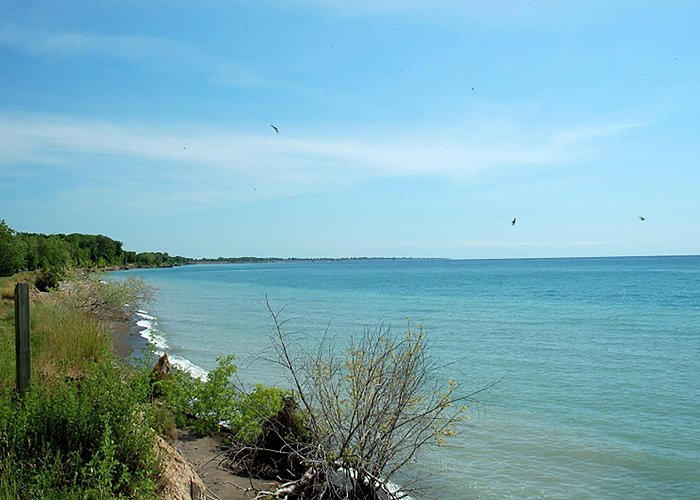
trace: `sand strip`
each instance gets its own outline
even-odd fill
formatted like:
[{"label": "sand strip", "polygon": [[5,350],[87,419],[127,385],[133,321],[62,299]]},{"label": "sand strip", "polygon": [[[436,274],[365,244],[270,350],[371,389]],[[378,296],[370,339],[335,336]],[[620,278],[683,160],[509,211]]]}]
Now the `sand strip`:
[{"label": "sand strip", "polygon": [[141,328],[130,319],[112,321],[109,326],[114,352],[119,358],[126,360],[133,354],[137,354],[145,349],[148,344],[147,340],[140,335]]}]

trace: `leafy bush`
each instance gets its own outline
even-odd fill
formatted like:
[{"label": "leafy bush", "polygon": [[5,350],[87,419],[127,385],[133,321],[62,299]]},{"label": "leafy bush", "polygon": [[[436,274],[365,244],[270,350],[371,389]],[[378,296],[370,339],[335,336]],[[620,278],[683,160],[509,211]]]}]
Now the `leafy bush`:
[{"label": "leafy bush", "polygon": [[[260,438],[264,424],[274,418],[285,407],[285,399],[292,397],[292,392],[275,387],[267,387],[263,385],[258,385],[251,393],[241,395],[237,406],[237,410],[230,421],[230,427],[235,440],[247,445],[252,445]],[[301,425],[299,429],[289,429],[290,432],[302,433]]]},{"label": "leafy bush", "polygon": [[153,394],[162,398],[172,413],[175,421],[178,425],[188,427],[197,435],[208,435],[218,432],[223,421],[228,422],[237,411],[238,393],[231,379],[237,370],[233,362],[235,356],[230,355],[219,357],[217,366],[207,375],[206,381],[201,381],[180,370],[175,369],[170,376],[154,382]]},{"label": "leafy bush", "polygon": [[54,267],[47,267],[38,272],[34,283],[36,288],[41,291],[46,292],[50,290],[58,288],[60,283],[65,277],[65,273],[58,268]]},{"label": "leafy bush", "polygon": [[151,418],[146,406],[148,387],[143,377],[133,377],[108,361],[88,368],[78,382],[69,380],[47,387],[35,385],[21,398],[5,395],[0,401],[0,497],[42,498],[47,497],[83,497],[87,498],[124,497],[155,497],[157,489],[158,460],[153,447],[153,433],[150,429]]}]

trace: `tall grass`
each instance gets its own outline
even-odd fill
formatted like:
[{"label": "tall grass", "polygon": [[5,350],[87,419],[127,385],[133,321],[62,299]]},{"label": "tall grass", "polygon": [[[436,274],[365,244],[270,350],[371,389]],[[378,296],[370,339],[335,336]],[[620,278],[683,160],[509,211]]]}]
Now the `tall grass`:
[{"label": "tall grass", "polygon": [[[159,465],[154,446],[155,413],[150,401],[152,388],[148,373],[127,368],[111,354],[111,338],[98,320],[63,300],[56,294],[41,302],[31,303],[31,338],[32,370],[30,390],[21,398],[14,393],[14,309],[11,300],[0,301],[0,498],[151,498],[156,496]],[[0,290],[14,286],[0,281]]]},{"label": "tall grass", "polygon": [[84,372],[88,364],[111,360],[111,340],[110,335],[95,317],[89,316],[82,311],[59,302],[54,304],[35,303],[32,313],[32,359],[35,375],[42,378],[60,376],[75,377]]}]

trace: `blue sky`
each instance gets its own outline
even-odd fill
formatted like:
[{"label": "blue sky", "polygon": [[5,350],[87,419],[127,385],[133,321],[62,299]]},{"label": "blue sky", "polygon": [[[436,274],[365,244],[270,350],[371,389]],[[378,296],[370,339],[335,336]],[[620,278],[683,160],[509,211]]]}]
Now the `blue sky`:
[{"label": "blue sky", "polygon": [[87,1],[0,1],[0,217],[18,231],[102,233],[121,241],[132,251],[160,250],[187,256],[395,256],[477,258],[681,254],[700,254],[700,3],[692,1],[415,1],[411,0]]}]

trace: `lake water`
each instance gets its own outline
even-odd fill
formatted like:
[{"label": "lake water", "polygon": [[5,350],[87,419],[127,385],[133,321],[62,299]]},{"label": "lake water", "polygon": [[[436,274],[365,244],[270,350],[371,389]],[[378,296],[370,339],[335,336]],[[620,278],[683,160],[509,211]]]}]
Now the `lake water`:
[{"label": "lake water", "polygon": [[270,320],[265,299],[288,320],[289,330],[301,330],[308,341],[320,338],[326,328],[340,340],[382,322],[402,331],[408,318],[425,326],[434,358],[445,367],[446,376],[457,375],[472,389],[497,380],[502,381],[479,397],[480,405],[474,407],[472,425],[445,448],[422,456],[417,464],[431,497],[443,499],[490,498],[700,498],[700,257],[491,260],[361,260],[235,265],[205,265],[120,272],[115,275],[137,274],[157,288],[156,299],[140,319],[149,337],[196,373],[212,369],[219,354],[235,353],[243,380],[285,385],[284,375],[273,365],[250,361],[269,346]]}]

